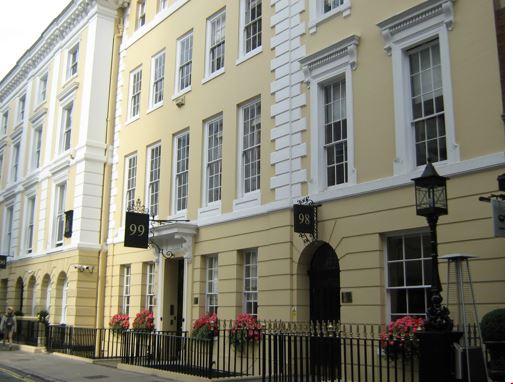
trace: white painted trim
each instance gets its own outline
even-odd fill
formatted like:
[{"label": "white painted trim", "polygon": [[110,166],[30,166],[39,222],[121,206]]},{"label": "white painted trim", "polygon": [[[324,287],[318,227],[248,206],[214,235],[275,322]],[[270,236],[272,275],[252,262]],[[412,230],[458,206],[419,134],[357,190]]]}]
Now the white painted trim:
[{"label": "white painted trim", "polygon": [[[129,76],[128,103],[127,112],[126,117],[127,115],[126,125],[136,120],[140,117],[141,113],[142,101],[142,79],[143,81],[142,72],[142,64],[139,64],[133,69],[129,72]],[[134,77],[139,71],[141,74],[141,89],[139,93],[139,113],[133,116],[131,115],[132,111],[132,105],[133,87]]]},{"label": "white painted trim", "polygon": [[[208,158],[208,150],[209,124],[218,121],[220,121],[222,125],[221,140],[223,140],[224,128],[224,117],[222,112],[204,121],[203,126],[203,150],[202,173],[201,201],[201,206],[198,211],[199,212],[205,213],[209,212],[213,209],[208,208],[220,208],[220,204],[221,200],[216,201],[208,203],[208,176],[207,172]],[[221,164],[223,159],[222,152],[222,146],[221,149]],[[221,197],[222,195],[222,185],[221,187]],[[222,178],[222,172],[221,174],[221,180]]]},{"label": "white painted trim", "polygon": [[[173,136],[173,153],[172,160],[173,158],[172,171],[172,178],[171,209],[171,218],[179,220],[182,219],[187,219],[188,214],[188,208],[179,211],[176,209],[177,189],[177,185],[176,181],[177,175],[177,156],[178,152],[177,147],[178,143],[178,139],[184,136],[189,136],[189,146],[187,155],[190,163],[190,132],[188,128],[174,135]],[[187,187],[188,192],[187,195],[187,208],[189,205],[189,188],[190,182],[189,178],[190,174],[190,169],[188,165],[187,172],[188,176]]]},{"label": "white painted trim", "polygon": [[[151,154],[152,149],[159,147],[161,148],[159,158],[159,192],[158,199],[159,203],[157,207],[157,211],[159,211],[160,205],[161,190],[160,186],[161,182],[160,171],[162,164],[162,151],[161,142],[159,141],[146,147],[146,159],[145,186],[145,195],[144,199],[146,208],[150,210],[150,201],[149,190],[150,176]],[[155,217],[155,218],[159,218],[160,211]]]},{"label": "white painted trim", "polygon": [[[236,66],[247,60],[262,52],[262,45],[256,48],[249,52],[245,52],[245,18],[246,4],[246,0],[240,0],[240,4],[239,9],[240,9],[239,18],[239,48],[238,57],[236,61]],[[264,2],[263,0],[261,5],[262,9],[262,22],[264,19]],[[261,33],[263,37],[263,29]],[[263,38],[262,39],[262,43],[263,45]]]},{"label": "white painted trim", "polygon": [[[147,114],[160,107],[163,106],[165,98],[165,64],[166,62],[165,47],[151,57],[151,65],[149,87],[149,93]],[[162,92],[163,96],[161,101],[157,103],[153,104],[154,96],[153,92],[155,69],[155,62],[160,56],[164,57],[163,65],[163,69],[164,75],[162,79]]]},{"label": "white painted trim", "polygon": [[[194,59],[193,53],[194,53],[194,33],[193,29],[191,29],[176,40],[176,45],[175,68],[175,76],[174,93],[171,99],[174,99],[188,92],[192,89],[193,59]],[[179,89],[180,83],[179,73],[181,52],[181,42],[191,36],[192,41],[191,46],[191,84],[183,89]]]},{"label": "white painted trim", "polygon": [[[132,158],[136,157],[136,186],[137,184],[137,173],[139,164],[138,163],[138,152],[134,152],[129,154],[124,157],[124,169],[123,188],[122,203],[120,211],[121,211],[121,221],[125,217],[125,213],[127,208],[127,203],[128,183],[128,178],[129,162]],[[137,187],[135,190],[137,191]]]},{"label": "white painted trim", "polygon": [[241,64],[259,54],[263,52],[263,50],[262,46],[259,47],[251,51],[243,56],[241,56],[236,60],[235,65],[237,66]]},{"label": "white painted trim", "polygon": [[351,13],[351,0],[344,0],[342,4],[339,6],[326,13],[322,11],[323,4],[323,0],[309,0],[310,19],[308,24],[309,28],[309,32],[312,34],[316,32],[318,25],[329,19],[340,14],[344,17],[348,17]]},{"label": "white painted trim", "polygon": [[206,77],[202,79],[201,84],[204,84],[212,80],[225,73],[225,68],[224,66],[221,70],[217,71]]},{"label": "white painted trim", "polygon": [[220,69],[214,72],[210,72],[210,51],[211,43],[212,21],[224,13],[225,17],[224,30],[225,28],[225,47],[224,58],[226,58],[226,7],[224,7],[207,18],[206,24],[205,51],[205,60],[204,79],[202,80],[202,84],[224,73],[225,69],[225,65]]}]

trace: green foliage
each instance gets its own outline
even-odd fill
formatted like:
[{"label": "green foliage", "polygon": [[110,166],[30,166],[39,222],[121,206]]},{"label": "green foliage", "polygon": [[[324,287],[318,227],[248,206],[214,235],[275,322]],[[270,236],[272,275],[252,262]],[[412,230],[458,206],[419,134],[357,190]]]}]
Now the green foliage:
[{"label": "green foliage", "polygon": [[484,315],[481,322],[481,330],[484,341],[505,341],[505,310],[502,308],[493,310]]}]

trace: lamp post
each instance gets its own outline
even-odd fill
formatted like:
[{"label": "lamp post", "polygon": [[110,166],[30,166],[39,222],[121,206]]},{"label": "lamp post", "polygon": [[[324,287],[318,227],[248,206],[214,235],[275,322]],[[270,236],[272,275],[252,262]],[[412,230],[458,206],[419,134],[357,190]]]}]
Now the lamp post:
[{"label": "lamp post", "polygon": [[430,230],[430,237],[432,269],[432,279],[430,293],[430,304],[427,310],[427,317],[425,325],[425,330],[451,331],[453,327],[453,322],[449,316],[449,311],[446,306],[442,306],[441,286],[438,265],[438,256],[437,225],[439,216],[448,214],[446,181],[448,178],[439,175],[429,160],[421,176],[413,179],[415,186],[416,209],[417,215],[426,217]]}]

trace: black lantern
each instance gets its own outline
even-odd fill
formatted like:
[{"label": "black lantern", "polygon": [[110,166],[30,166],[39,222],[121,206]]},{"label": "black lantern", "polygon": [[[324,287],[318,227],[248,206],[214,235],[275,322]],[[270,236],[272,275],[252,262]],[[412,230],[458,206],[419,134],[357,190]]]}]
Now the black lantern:
[{"label": "black lantern", "polygon": [[415,194],[417,215],[426,217],[446,215],[448,213],[447,204],[446,181],[448,178],[439,175],[430,161],[428,162],[421,176],[413,179],[415,186]]}]

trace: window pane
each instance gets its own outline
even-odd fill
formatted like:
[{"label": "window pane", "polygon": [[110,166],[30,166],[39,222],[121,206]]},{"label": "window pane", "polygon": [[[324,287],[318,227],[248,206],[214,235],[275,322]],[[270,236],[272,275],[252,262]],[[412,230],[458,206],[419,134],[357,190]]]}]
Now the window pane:
[{"label": "window pane", "polygon": [[388,268],[389,274],[389,278],[388,285],[391,287],[404,286],[404,276],[403,263],[401,262],[396,262],[394,263],[389,263]]},{"label": "window pane", "polygon": [[421,248],[421,240],[420,236],[410,236],[404,238],[405,248],[405,258],[408,259],[415,259],[420,258],[422,257]]},{"label": "window pane", "polygon": [[404,290],[398,289],[400,290],[390,290],[390,297],[391,303],[390,305],[391,313],[406,313],[407,310],[406,305],[406,290]]},{"label": "window pane", "polygon": [[409,313],[425,313],[426,309],[425,302],[425,289],[408,289],[408,301]]},{"label": "window pane", "polygon": [[400,238],[389,238],[387,239],[388,245],[387,249],[388,251],[388,260],[401,260],[403,257],[402,242],[402,238],[398,237]]},{"label": "window pane", "polygon": [[409,261],[405,263],[406,267],[406,284],[407,286],[411,286],[422,285],[422,262],[420,261]]}]

